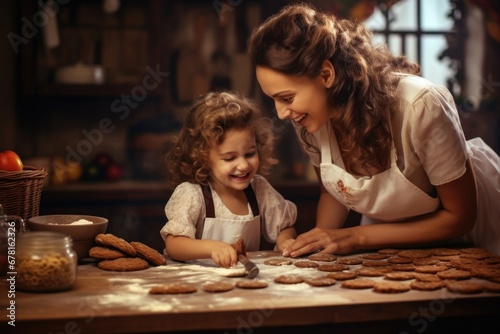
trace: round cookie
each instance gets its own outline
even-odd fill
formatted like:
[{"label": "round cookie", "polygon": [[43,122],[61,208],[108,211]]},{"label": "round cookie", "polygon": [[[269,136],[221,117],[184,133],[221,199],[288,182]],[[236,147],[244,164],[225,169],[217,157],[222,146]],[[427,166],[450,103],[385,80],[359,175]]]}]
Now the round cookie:
[{"label": "round cookie", "polygon": [[397,271],[413,271],[415,270],[415,266],[412,264],[394,264],[391,266],[392,270]]},{"label": "round cookie", "polygon": [[443,279],[452,279],[459,280],[470,279],[473,275],[468,271],[456,269],[449,269],[447,270],[438,272],[436,275],[440,278]]},{"label": "round cookie", "polygon": [[416,266],[415,268],[415,272],[422,273],[426,273],[435,274],[441,271],[444,271],[449,269],[449,267],[440,265],[427,265],[423,266]]},{"label": "round cookie", "polygon": [[436,258],[429,258],[431,257],[427,258],[414,259],[413,262],[416,266],[422,266],[435,265],[440,262],[440,260]]},{"label": "round cookie", "polygon": [[240,280],[235,283],[236,287],[246,289],[255,289],[266,288],[268,287],[268,283],[262,280]]},{"label": "round cookie", "polygon": [[358,276],[356,272],[348,271],[342,271],[340,272],[331,272],[327,274],[327,278],[328,277],[338,280],[347,280],[356,278]]},{"label": "round cookie", "polygon": [[337,260],[338,265],[339,264],[354,265],[358,265],[363,263],[363,261],[361,258],[355,257],[344,257],[346,258],[341,258]]},{"label": "round cookie", "polygon": [[390,272],[384,275],[384,278],[388,280],[402,281],[403,280],[410,280],[415,278],[415,273],[411,272],[405,272],[399,271],[401,272]]},{"label": "round cookie", "polygon": [[373,288],[374,293],[375,292],[384,293],[399,293],[406,292],[410,290],[410,285],[406,283],[397,282],[385,281],[378,281],[380,282],[376,282]]},{"label": "round cookie", "polygon": [[98,245],[115,248],[132,257],[136,256],[136,251],[134,247],[127,241],[112,234],[98,234],[95,238],[95,240]]},{"label": "round cookie", "polygon": [[432,255],[441,256],[445,256],[458,255],[462,252],[461,251],[457,249],[447,248],[433,248],[435,249],[431,249],[431,251]]},{"label": "round cookie", "polygon": [[93,258],[97,260],[111,260],[124,257],[127,255],[116,249],[111,249],[106,247],[98,246],[93,246],[89,251],[89,257]]},{"label": "round cookie", "polygon": [[414,259],[423,258],[431,256],[431,252],[430,250],[412,249],[408,249],[406,250],[400,250],[397,254],[398,256],[406,258]]},{"label": "round cookie", "polygon": [[484,290],[487,292],[496,293],[500,293],[500,283],[499,283],[488,282],[483,284]]},{"label": "round cookie", "polygon": [[301,277],[296,275],[289,274],[291,275],[283,275],[277,276],[274,280],[274,282],[284,284],[294,284],[303,283],[304,281],[305,280]]},{"label": "round cookie", "polygon": [[130,242],[130,245],[135,249],[138,256],[148,261],[153,264],[158,266],[160,265],[164,265],[167,263],[166,260],[162,254],[161,254],[156,250],[140,242],[134,241],[135,242]]},{"label": "round cookie", "polygon": [[112,260],[105,260],[98,262],[97,266],[101,269],[111,271],[135,271],[147,269],[149,266],[148,262],[140,258],[129,258],[125,257],[123,258],[119,258]]},{"label": "round cookie", "polygon": [[410,281],[410,285],[411,289],[423,291],[430,291],[439,289],[443,287],[445,282],[441,281],[420,281],[416,280],[411,282]]},{"label": "round cookie", "polygon": [[395,256],[387,259],[387,263],[388,262],[392,264],[413,264],[413,259],[405,258],[397,256]]},{"label": "round cookie", "polygon": [[366,261],[365,261],[361,264],[365,267],[385,267],[390,266],[390,263],[385,260],[368,260]]},{"label": "round cookie", "polygon": [[294,262],[292,260],[285,258],[272,258],[264,261],[263,264],[267,265],[278,266],[290,265]]},{"label": "round cookie", "polygon": [[294,262],[294,266],[295,266],[299,268],[316,268],[320,265],[317,263],[312,261],[304,260],[302,261],[298,261]]},{"label": "round cookie", "polygon": [[206,292],[224,292],[229,291],[234,289],[234,285],[232,283],[228,282],[224,282],[220,281],[222,282],[215,282],[207,283],[203,286],[203,290]]},{"label": "round cookie", "polygon": [[312,261],[327,262],[332,262],[336,260],[338,258],[332,254],[324,253],[316,253],[308,256],[308,259]]},{"label": "round cookie", "polygon": [[182,294],[193,293],[197,291],[197,289],[194,285],[190,284],[178,283],[173,283],[169,284],[166,284],[152,287],[149,291],[149,294]]},{"label": "round cookie", "polygon": [[373,288],[376,282],[374,280],[365,278],[354,278],[356,279],[347,280],[343,282],[341,286],[342,288],[355,289],[366,289]]},{"label": "round cookie", "polygon": [[377,253],[369,253],[371,254],[367,254],[361,255],[362,260],[363,259],[370,260],[380,260],[387,259],[389,256],[385,254]]},{"label": "round cookie", "polygon": [[331,286],[336,284],[336,280],[332,278],[328,277],[324,276],[326,277],[317,277],[305,280],[305,282],[311,286],[318,287]]},{"label": "round cookie", "polygon": [[332,272],[339,272],[344,270],[348,270],[350,268],[346,265],[344,264],[340,264],[336,263],[338,264],[323,264],[318,266],[317,269],[317,270],[321,271]]},{"label": "round cookie", "polygon": [[417,273],[415,274],[415,278],[417,281],[428,282],[440,282],[442,281],[437,275],[431,274],[421,273]]},{"label": "round cookie", "polygon": [[225,277],[236,278],[240,278],[248,276],[246,271],[236,271],[228,274],[224,275]]},{"label": "round cookie", "polygon": [[473,294],[482,292],[484,289],[483,284],[477,283],[478,282],[464,281],[451,281],[446,284],[446,287],[449,291],[464,294]]},{"label": "round cookie", "polygon": [[392,271],[392,269],[387,267],[378,267],[376,268],[370,267],[366,268],[360,268],[357,272],[358,276],[363,276],[374,277],[383,276],[388,273]]}]

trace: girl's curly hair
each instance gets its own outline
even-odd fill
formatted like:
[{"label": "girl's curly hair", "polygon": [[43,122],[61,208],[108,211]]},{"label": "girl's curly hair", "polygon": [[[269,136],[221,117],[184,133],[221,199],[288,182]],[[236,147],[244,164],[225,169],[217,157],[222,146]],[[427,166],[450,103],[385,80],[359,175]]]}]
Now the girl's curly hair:
[{"label": "girl's curly hair", "polygon": [[[400,79],[392,73],[399,72],[417,74],[420,70],[419,65],[409,62],[405,57],[392,55],[386,48],[374,47],[371,43],[371,33],[361,24],[348,20],[336,18],[334,15],[317,11],[310,5],[301,3],[286,6],[278,13],[270,17],[261,25],[254,30],[249,40],[248,51],[254,65],[267,67],[287,75],[317,77],[325,60],[330,60],[335,70],[334,83],[328,92],[330,105],[337,110],[331,121],[336,133],[341,151],[351,153],[344,155],[347,169],[360,175],[371,175],[368,170],[372,167],[383,170],[387,167],[390,156],[392,138],[390,120],[398,106],[396,88]],[[319,149],[311,144],[311,135],[302,127],[300,134],[308,149],[319,153]]]},{"label": "girl's curly hair", "polygon": [[185,117],[182,129],[176,137],[172,148],[167,154],[166,158],[169,180],[175,185],[185,182],[204,184],[208,182],[210,170],[209,165],[209,158],[210,150],[223,142],[227,131],[233,129],[250,130],[255,136],[257,151],[260,160],[259,171],[260,175],[268,175],[272,166],[278,162],[274,155],[275,138],[269,121],[262,116],[261,112],[254,102],[238,93],[229,91],[211,92],[194,100],[191,108]]}]

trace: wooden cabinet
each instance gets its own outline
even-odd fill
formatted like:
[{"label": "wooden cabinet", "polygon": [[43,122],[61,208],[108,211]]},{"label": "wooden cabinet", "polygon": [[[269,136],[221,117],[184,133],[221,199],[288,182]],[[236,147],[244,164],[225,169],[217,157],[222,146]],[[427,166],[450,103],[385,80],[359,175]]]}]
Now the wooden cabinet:
[{"label": "wooden cabinet", "polygon": [[[103,7],[104,1],[96,0],[54,1],[53,13],[56,24],[46,24],[51,16],[46,7],[40,7],[43,1],[23,0],[21,5],[24,25],[21,29],[21,33],[28,31],[31,24],[37,31],[28,42],[21,46],[21,93],[22,97],[51,96],[56,97],[73,96],[79,97],[119,96],[124,92],[130,93],[135,89],[141,95],[140,88],[146,89],[149,96],[162,96],[166,80],[162,80],[158,85],[145,81],[146,77],[158,67],[165,71],[165,43],[161,40],[165,36],[164,21],[167,1],[155,0],[122,0],[117,2],[119,6],[115,12],[106,12]],[[68,84],[57,79],[61,69],[77,65],[100,66],[104,69],[104,82],[100,84],[88,83],[74,83]]]}]

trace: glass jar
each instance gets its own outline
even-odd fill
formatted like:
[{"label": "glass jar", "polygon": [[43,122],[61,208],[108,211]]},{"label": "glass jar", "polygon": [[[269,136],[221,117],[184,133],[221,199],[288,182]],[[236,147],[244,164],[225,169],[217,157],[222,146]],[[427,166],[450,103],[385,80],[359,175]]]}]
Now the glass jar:
[{"label": "glass jar", "polygon": [[73,285],[76,280],[77,272],[77,257],[72,248],[72,238],[61,233],[51,232],[32,231],[24,233],[18,235],[16,242],[16,287],[21,290],[30,291],[59,291],[68,289]]}]

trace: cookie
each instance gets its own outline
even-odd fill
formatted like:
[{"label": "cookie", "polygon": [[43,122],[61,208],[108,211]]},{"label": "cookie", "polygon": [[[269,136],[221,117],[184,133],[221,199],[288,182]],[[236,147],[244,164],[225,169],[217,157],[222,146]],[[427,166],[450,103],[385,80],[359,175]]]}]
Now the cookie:
[{"label": "cookie", "polygon": [[384,275],[384,278],[390,280],[394,280],[398,281],[414,279],[415,277],[415,273],[411,272],[391,272]]},{"label": "cookie", "polygon": [[399,251],[398,249],[386,248],[385,249],[381,249],[377,251],[377,253],[389,255],[394,255],[398,253]]},{"label": "cookie", "polygon": [[321,271],[332,272],[339,272],[344,270],[348,270],[349,268],[347,265],[343,264],[333,263],[335,264],[322,264],[317,267],[317,270]]},{"label": "cookie", "polygon": [[420,266],[435,265],[441,261],[435,258],[421,258],[419,259],[414,259],[413,262],[416,266]]},{"label": "cookie", "polygon": [[184,294],[193,293],[197,291],[197,287],[191,284],[181,283],[169,283],[171,284],[166,284],[152,287],[149,291],[149,294]]},{"label": "cookie", "polygon": [[391,267],[393,271],[413,271],[415,270],[415,266],[412,264],[393,264]]},{"label": "cookie", "polygon": [[405,258],[397,256],[395,256],[387,259],[387,263],[388,262],[392,264],[413,264],[413,259]]},{"label": "cookie", "polygon": [[408,249],[406,250],[400,250],[397,254],[398,256],[406,258],[414,259],[423,258],[431,256],[431,252],[430,250],[412,249]]},{"label": "cookie", "polygon": [[415,279],[419,281],[426,282],[438,282],[442,281],[439,277],[433,274],[417,273],[415,275]]},{"label": "cookie", "polygon": [[101,269],[111,271],[135,271],[147,269],[149,266],[148,262],[140,258],[129,258],[125,257],[123,258],[119,258],[112,260],[105,260],[98,262],[97,266]]},{"label": "cookie", "polygon": [[500,269],[494,268],[485,267],[481,267],[475,266],[477,267],[472,267],[471,266],[470,271],[473,276],[478,278],[489,279],[497,277],[500,277]]},{"label": "cookie", "polygon": [[445,248],[435,248],[430,250],[432,255],[441,256],[446,256],[457,255],[461,254],[461,251],[459,249]]},{"label": "cookie", "polygon": [[415,268],[415,272],[422,273],[428,273],[435,274],[441,271],[444,271],[449,269],[449,267],[440,265],[427,265],[423,266],[416,266]]},{"label": "cookie", "polygon": [[378,281],[380,282],[376,282],[373,288],[374,293],[375,292],[384,293],[401,293],[406,292],[410,290],[410,285],[406,283],[397,282],[383,281]]},{"label": "cookie", "polygon": [[167,263],[165,257],[156,250],[140,242],[135,241],[129,243],[133,246],[136,251],[137,255],[138,256],[157,266],[161,265],[165,265]]},{"label": "cookie", "polygon": [[111,249],[106,247],[98,246],[93,246],[89,251],[89,257],[99,260],[111,260],[124,257],[126,256],[126,254],[116,249]]},{"label": "cookie", "polygon": [[341,285],[342,288],[353,289],[368,289],[373,288],[376,282],[374,280],[363,278],[357,278],[353,279],[344,281]]},{"label": "cookie", "polygon": [[497,283],[489,282],[483,284],[484,291],[494,293],[500,293],[500,283]]},{"label": "cookie", "polygon": [[356,278],[358,276],[356,272],[350,271],[342,271],[340,272],[331,272],[327,274],[327,278],[328,277],[338,280],[347,280]]},{"label": "cookie", "polygon": [[354,265],[358,265],[363,263],[363,261],[361,258],[357,257],[344,257],[346,258],[341,258],[337,260],[338,265],[339,264]]},{"label": "cookie", "polygon": [[316,253],[311,255],[310,256],[309,254],[308,259],[312,261],[327,262],[332,262],[336,260],[338,258],[332,254],[322,253]]},{"label": "cookie", "polygon": [[292,274],[288,275],[283,275],[277,276],[274,280],[274,282],[284,284],[296,284],[304,282],[304,279],[301,277],[297,275],[293,275]]},{"label": "cookie", "polygon": [[393,271],[392,270],[391,268],[384,267],[381,267],[377,268],[360,268],[357,272],[358,276],[362,276],[375,277],[383,276],[389,272]]},{"label": "cookie", "polygon": [[464,294],[473,294],[482,292],[484,289],[483,284],[477,283],[478,282],[465,281],[461,280],[463,281],[453,281],[446,283],[446,287],[449,291]]},{"label": "cookie", "polygon": [[362,263],[363,266],[368,267],[385,267],[390,266],[390,263],[385,260],[367,260]]},{"label": "cookie", "polygon": [[298,261],[294,262],[294,266],[295,266],[299,268],[316,268],[320,265],[317,263],[312,261],[304,260],[302,261]]},{"label": "cookie", "polygon": [[224,277],[236,278],[240,278],[248,276],[246,271],[236,271],[234,272],[229,273],[223,276],[226,276]]},{"label": "cookie", "polygon": [[215,282],[207,283],[203,286],[203,290],[206,292],[224,292],[229,291],[234,289],[234,285],[233,284],[229,282],[225,282],[221,281],[222,282]]},{"label": "cookie", "polygon": [[245,280],[240,280],[235,283],[236,287],[246,289],[257,289],[266,288],[268,287],[268,283],[266,281],[260,280],[256,280],[249,279]]},{"label": "cookie", "polygon": [[99,245],[114,248],[119,250],[128,255],[133,257],[136,256],[136,251],[134,247],[127,241],[112,234],[98,234],[95,238],[96,243]]},{"label": "cookie", "polygon": [[291,265],[293,262],[292,260],[284,258],[273,258],[266,260],[262,263],[266,265],[277,266]]},{"label": "cookie", "polygon": [[423,291],[430,291],[440,289],[444,286],[444,282],[442,281],[436,281],[432,282],[420,281],[416,280],[411,282],[410,281],[410,285],[411,289]]},{"label": "cookie", "polygon": [[362,259],[373,260],[380,260],[387,259],[389,256],[385,254],[377,253],[372,253],[368,254],[365,254],[361,256]]},{"label": "cookie", "polygon": [[336,280],[332,278],[326,276],[324,277],[317,277],[305,280],[305,282],[311,286],[318,287],[331,286],[336,284]]},{"label": "cookie", "polygon": [[452,279],[459,280],[470,279],[472,276],[471,272],[463,270],[455,269],[449,269],[447,270],[438,272],[436,275],[440,278],[443,279]]}]

